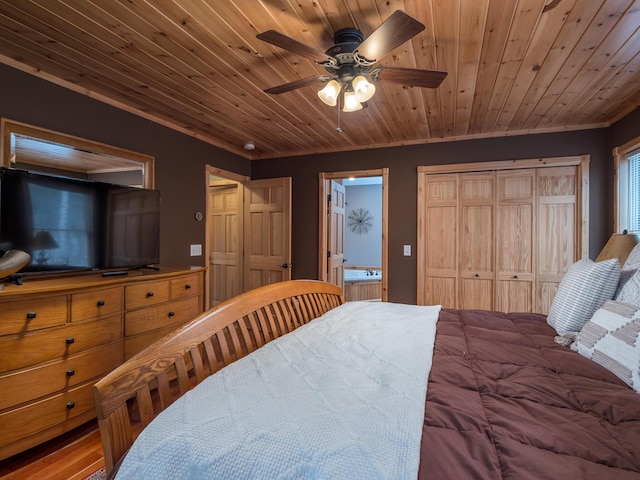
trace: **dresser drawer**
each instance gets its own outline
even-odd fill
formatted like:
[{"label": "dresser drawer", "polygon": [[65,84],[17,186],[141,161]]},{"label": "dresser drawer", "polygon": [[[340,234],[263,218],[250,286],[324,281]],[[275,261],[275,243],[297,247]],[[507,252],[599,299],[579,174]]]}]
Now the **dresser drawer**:
[{"label": "dresser drawer", "polygon": [[98,321],[65,325],[67,326],[15,336],[0,338],[0,370],[7,371],[22,368],[42,362],[72,355],[91,348],[118,340],[122,335],[122,315],[118,314]]},{"label": "dresser drawer", "polygon": [[170,297],[169,293],[170,287],[169,279],[162,281],[147,282],[139,284],[129,285],[125,286],[125,309],[132,309],[150,306],[168,301]]},{"label": "dresser drawer", "polygon": [[195,296],[200,294],[200,290],[201,278],[199,274],[190,275],[181,277],[171,280],[171,298],[174,300],[191,296]]},{"label": "dresser drawer", "polygon": [[63,325],[67,319],[67,296],[57,296],[5,302],[0,305],[0,335],[12,334],[41,329],[58,325]]},{"label": "dresser drawer", "polygon": [[83,385],[26,406],[5,412],[0,415],[0,447],[47,429],[90,411],[94,411],[94,404],[92,391],[93,381]]},{"label": "dresser drawer", "polygon": [[96,318],[103,318],[112,314],[122,311],[123,295],[123,291],[122,287],[115,287],[113,288],[97,290],[73,294],[71,297],[71,322],[82,320]]},{"label": "dresser drawer", "polygon": [[67,388],[73,387],[96,377],[101,376],[111,371],[122,363],[122,340],[113,343],[88,350],[64,359],[38,366],[16,371],[12,373],[0,376],[0,392],[11,392],[11,395],[0,395],[0,411],[12,406],[36,399]]},{"label": "dresser drawer", "polygon": [[125,318],[125,336],[131,336],[165,327],[169,325],[182,324],[194,318],[200,311],[198,297],[191,297],[185,299],[171,302],[158,306],[126,313]]},{"label": "dresser drawer", "polygon": [[125,337],[124,342],[124,360],[126,361],[156,341],[178,328],[180,324],[176,324],[165,327],[161,329],[130,337]]}]

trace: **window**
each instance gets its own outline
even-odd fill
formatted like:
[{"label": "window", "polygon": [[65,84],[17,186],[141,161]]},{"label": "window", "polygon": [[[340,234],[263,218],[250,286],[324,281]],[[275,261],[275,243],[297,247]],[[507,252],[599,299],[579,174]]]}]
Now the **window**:
[{"label": "window", "polygon": [[620,147],[614,149],[614,155],[617,174],[615,207],[616,205],[616,232],[621,233],[625,230],[631,233],[640,233],[640,137]]}]

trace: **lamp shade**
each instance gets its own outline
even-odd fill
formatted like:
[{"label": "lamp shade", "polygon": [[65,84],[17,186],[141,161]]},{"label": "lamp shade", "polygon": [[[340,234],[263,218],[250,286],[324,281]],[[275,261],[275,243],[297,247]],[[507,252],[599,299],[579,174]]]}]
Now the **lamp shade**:
[{"label": "lamp shade", "polygon": [[640,240],[636,234],[618,234],[614,233],[607,242],[595,261],[601,261],[613,258],[617,258],[619,261],[621,266],[624,264],[632,249],[638,244]]},{"label": "lamp shade", "polygon": [[352,84],[355,94],[356,99],[360,102],[365,102],[371,99],[375,93],[376,89],[375,84],[370,83],[364,76],[360,75],[355,77]]},{"label": "lamp shade", "polygon": [[326,104],[330,106],[336,106],[338,97],[341,87],[340,83],[335,80],[330,80],[323,89],[321,89],[318,93],[319,98]]},{"label": "lamp shade", "polygon": [[344,103],[343,112],[352,112],[357,111],[363,108],[359,101],[357,99],[354,91],[344,91]]},{"label": "lamp shade", "polygon": [[35,250],[42,250],[58,248],[58,244],[57,243],[50,232],[46,230],[38,231],[35,236],[32,243],[32,248]]}]

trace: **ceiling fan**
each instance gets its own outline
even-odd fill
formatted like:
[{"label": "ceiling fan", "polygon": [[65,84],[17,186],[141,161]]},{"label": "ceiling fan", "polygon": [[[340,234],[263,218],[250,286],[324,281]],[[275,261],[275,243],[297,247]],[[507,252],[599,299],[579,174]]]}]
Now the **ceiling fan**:
[{"label": "ceiling fan", "polygon": [[446,71],[377,65],[377,62],[394,49],[424,30],[425,26],[420,22],[401,10],[397,10],[365,39],[361,31],[355,28],[344,28],[334,32],[334,45],[325,52],[316,49],[272,29],[257,35],[258,39],[313,60],[327,71],[327,75],[316,75],[263,90],[270,94],[280,94],[321,82],[327,84],[317,94],[326,105],[335,106],[339,99],[339,92],[344,89],[344,99],[343,112],[358,111],[375,93],[375,85],[369,81],[377,82],[381,81],[409,86],[437,88],[447,75]]}]

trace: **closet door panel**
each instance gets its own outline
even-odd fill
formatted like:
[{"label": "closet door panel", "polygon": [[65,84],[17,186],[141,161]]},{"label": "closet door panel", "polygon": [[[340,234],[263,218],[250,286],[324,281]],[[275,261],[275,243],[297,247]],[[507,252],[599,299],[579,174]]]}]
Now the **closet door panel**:
[{"label": "closet door panel", "polygon": [[484,172],[460,174],[460,281],[459,308],[470,309],[493,309],[494,270],[495,258],[494,251],[495,197],[495,172]]},{"label": "closet door panel", "polygon": [[534,302],[533,293],[533,283],[534,279],[533,268],[535,222],[534,221],[535,170],[523,170],[498,172],[498,204],[496,245],[497,255],[497,271],[496,308],[501,311],[531,311]]},{"label": "closet door panel", "polygon": [[577,238],[577,167],[554,167],[537,169],[537,227],[538,233],[536,238],[537,252],[536,290],[538,294],[534,311],[547,314],[558,285],[566,271],[578,259]]},{"label": "closet door panel", "polygon": [[441,305],[446,308],[456,308],[456,281],[455,277],[448,277],[428,276],[426,280],[426,305]]},{"label": "closet door panel", "polygon": [[458,174],[446,174],[427,177],[425,184],[426,201],[427,205],[425,211],[426,215],[425,224],[427,235],[425,253],[425,298],[427,304],[439,304],[445,307],[455,308],[457,293],[458,221]]},{"label": "closet door panel", "polygon": [[496,310],[506,312],[528,312],[532,311],[534,298],[533,295],[533,281],[507,280],[499,280],[497,281],[496,296]]},{"label": "closet door panel", "polygon": [[493,302],[494,292],[493,293],[494,285],[493,278],[489,279],[483,279],[482,278],[461,278],[460,283],[460,299],[458,308],[463,309],[473,309],[494,310]]}]

